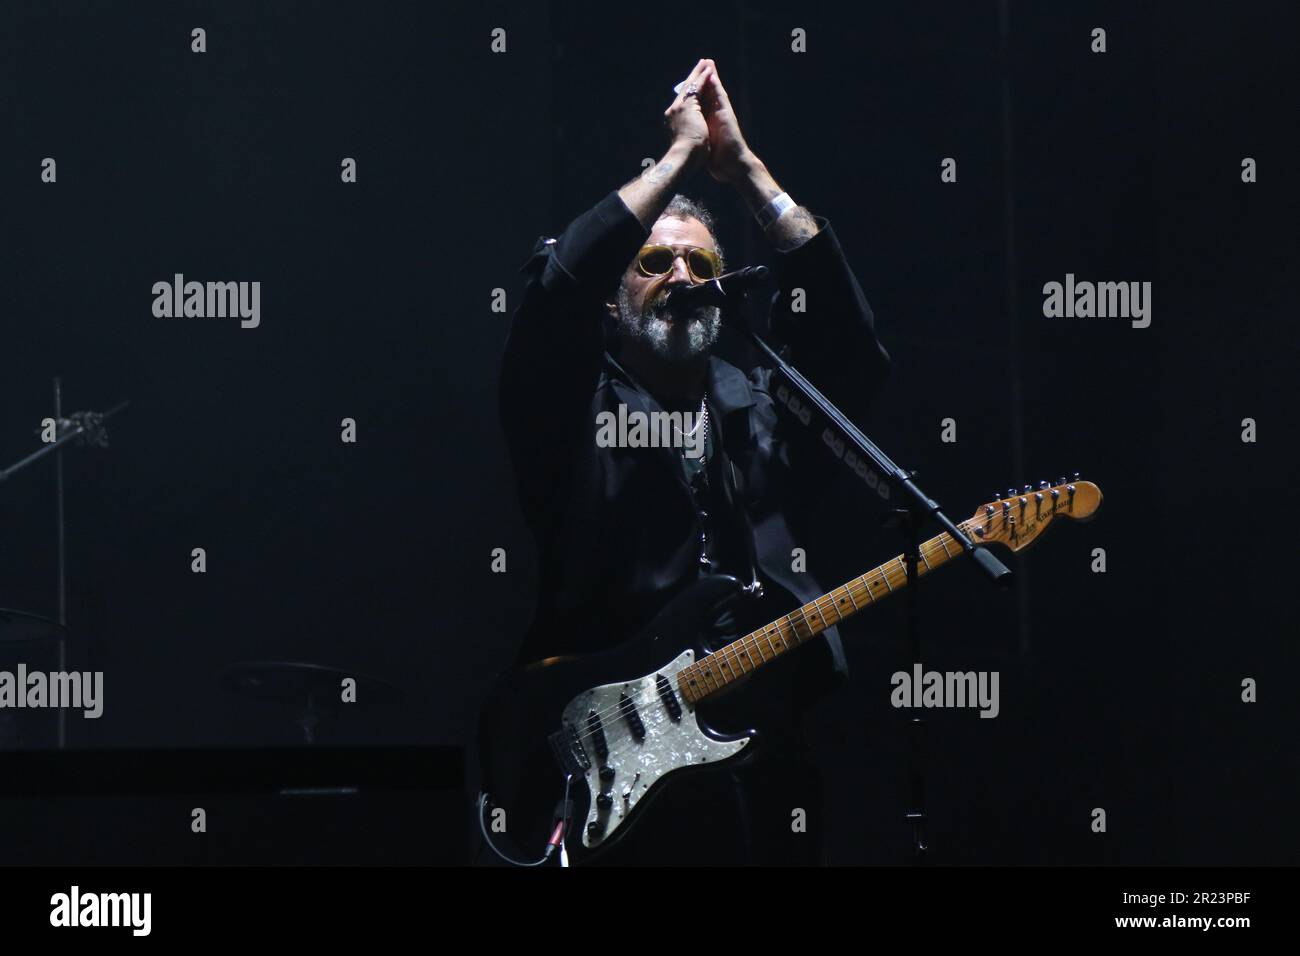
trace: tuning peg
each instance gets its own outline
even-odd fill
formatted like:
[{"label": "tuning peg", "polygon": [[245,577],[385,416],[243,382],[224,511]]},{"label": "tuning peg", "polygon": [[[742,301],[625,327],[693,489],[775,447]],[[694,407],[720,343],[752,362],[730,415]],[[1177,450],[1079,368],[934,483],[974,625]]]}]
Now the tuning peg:
[{"label": "tuning peg", "polygon": [[1039,489],[1046,489],[1050,487],[1050,482],[1046,481],[1047,480],[1043,480],[1039,482]]},{"label": "tuning peg", "polygon": [[1071,480],[1077,482],[1080,477],[1080,472],[1073,472]]},{"label": "tuning peg", "polygon": [[1016,489],[1013,487],[1009,488],[1006,494],[1006,497],[1016,497],[1017,493]]},{"label": "tuning peg", "polygon": [[1063,476],[1058,479],[1057,484],[1060,485],[1064,485],[1068,483],[1067,478]]}]

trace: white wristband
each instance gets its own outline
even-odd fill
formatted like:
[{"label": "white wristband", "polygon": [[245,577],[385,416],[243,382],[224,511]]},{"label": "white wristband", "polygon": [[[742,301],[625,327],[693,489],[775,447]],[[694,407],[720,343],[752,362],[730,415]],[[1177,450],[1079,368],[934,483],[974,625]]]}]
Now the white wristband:
[{"label": "white wristband", "polygon": [[761,208],[756,214],[756,218],[761,228],[765,229],[778,219],[786,212],[797,205],[786,192],[782,192]]}]

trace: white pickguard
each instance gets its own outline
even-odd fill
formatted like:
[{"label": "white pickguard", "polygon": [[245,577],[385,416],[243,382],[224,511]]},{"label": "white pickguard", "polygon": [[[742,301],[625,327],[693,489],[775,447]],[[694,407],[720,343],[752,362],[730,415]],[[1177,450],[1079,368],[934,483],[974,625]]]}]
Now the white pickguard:
[{"label": "white pickguard", "polygon": [[[610,752],[603,764],[588,741],[586,748],[593,765],[584,775],[590,796],[590,812],[581,834],[585,846],[594,847],[606,842],[649,791],[664,775],[688,766],[713,763],[735,755],[751,741],[750,736],[723,743],[708,736],[701,729],[693,706],[685,702],[677,688],[676,674],[694,661],[694,652],[688,649],[667,665],[639,679],[595,687],[576,696],[564,709],[562,721],[577,729],[587,728],[587,716],[593,710],[602,716],[602,727]],[[632,699],[645,729],[645,738],[639,741],[626,720],[619,716],[619,702],[624,693]],[[661,674],[670,681],[681,708],[681,719],[674,721],[657,688],[656,677]],[[599,774],[602,765],[611,766],[616,774],[608,788],[614,804],[605,811],[598,807],[596,799],[603,787]],[[599,823],[604,815],[604,825],[592,828],[591,823]]]}]

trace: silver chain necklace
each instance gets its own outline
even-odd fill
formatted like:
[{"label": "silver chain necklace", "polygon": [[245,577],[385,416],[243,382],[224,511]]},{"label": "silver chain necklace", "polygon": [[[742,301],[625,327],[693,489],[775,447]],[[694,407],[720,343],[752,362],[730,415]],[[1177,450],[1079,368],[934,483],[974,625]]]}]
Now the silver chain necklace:
[{"label": "silver chain necklace", "polygon": [[[706,397],[701,399],[700,410],[697,420],[697,424],[688,432],[684,432],[674,426],[674,431],[683,438],[692,437],[703,427],[702,441],[707,445],[709,416]],[[686,448],[684,442],[682,448],[682,455],[686,458]],[[700,457],[702,463],[705,459],[703,450]]]}]

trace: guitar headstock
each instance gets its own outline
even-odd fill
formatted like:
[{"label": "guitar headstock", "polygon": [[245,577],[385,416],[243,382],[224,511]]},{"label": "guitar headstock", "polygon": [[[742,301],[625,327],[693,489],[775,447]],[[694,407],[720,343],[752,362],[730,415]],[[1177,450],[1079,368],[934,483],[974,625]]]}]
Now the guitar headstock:
[{"label": "guitar headstock", "polygon": [[1056,518],[1061,517],[1082,520],[1090,519],[1102,502],[1102,493],[1094,483],[1080,480],[1076,472],[1072,479],[1061,478],[1056,484],[1041,481],[1037,488],[1027,485],[1020,492],[1010,489],[1007,495],[982,505],[966,523],[966,529],[975,543],[999,542],[1014,551],[1022,550],[1039,537]]}]

